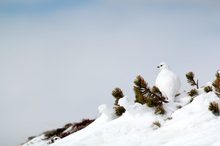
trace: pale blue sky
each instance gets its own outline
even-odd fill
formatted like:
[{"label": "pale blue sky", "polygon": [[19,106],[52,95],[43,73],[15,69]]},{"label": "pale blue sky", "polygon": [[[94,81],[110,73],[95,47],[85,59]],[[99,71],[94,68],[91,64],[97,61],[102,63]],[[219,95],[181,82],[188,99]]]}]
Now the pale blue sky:
[{"label": "pale blue sky", "polygon": [[132,101],[134,97],[132,90],[133,80],[140,73],[152,87],[158,72],[156,66],[162,61],[166,61],[180,77],[182,81],[181,91],[188,88],[185,78],[185,73],[191,70],[195,72],[202,84],[214,79],[215,71],[220,68],[219,60],[220,40],[220,6],[218,1],[178,1],[172,0],[165,1],[159,0],[155,1],[135,0],[126,1],[122,0],[87,0],[83,1],[33,0],[1,0],[0,5],[0,98],[0,114],[2,115],[0,127],[2,131],[0,145],[5,146],[17,145],[22,142],[29,136],[39,134],[46,130],[56,128],[69,122],[78,121],[83,118],[94,118],[98,116],[97,106],[104,103],[110,106],[115,102],[111,95],[111,89],[120,86]]},{"label": "pale blue sky", "polygon": [[21,15],[29,13],[33,14],[35,13],[44,15],[43,14],[50,12],[53,12],[57,10],[62,9],[70,8],[79,7],[90,4],[90,1],[88,0],[82,0],[78,1],[74,0],[62,0],[64,1],[56,0],[16,0],[18,1],[12,0],[2,0],[0,3],[1,4],[0,9],[1,13],[9,14],[14,15]]}]

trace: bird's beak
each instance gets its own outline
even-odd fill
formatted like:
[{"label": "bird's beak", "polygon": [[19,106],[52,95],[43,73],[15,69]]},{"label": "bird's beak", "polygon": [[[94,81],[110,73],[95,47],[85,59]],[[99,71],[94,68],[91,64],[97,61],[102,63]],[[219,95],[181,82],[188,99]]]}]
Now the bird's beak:
[{"label": "bird's beak", "polygon": [[157,66],[157,68],[160,68],[160,66]]}]

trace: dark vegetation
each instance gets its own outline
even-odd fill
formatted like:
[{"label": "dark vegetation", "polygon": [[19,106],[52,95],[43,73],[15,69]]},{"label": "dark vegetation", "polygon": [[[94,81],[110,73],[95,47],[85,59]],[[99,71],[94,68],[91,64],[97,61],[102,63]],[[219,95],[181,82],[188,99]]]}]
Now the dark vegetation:
[{"label": "dark vegetation", "polygon": [[219,106],[217,102],[214,101],[209,104],[209,109],[214,115],[219,116],[220,114]]},{"label": "dark vegetation", "polygon": [[151,88],[149,87],[147,82],[145,81],[143,77],[139,75],[139,77],[138,75],[134,81],[134,85],[135,84],[133,88],[134,88],[135,98],[135,102],[137,102],[141,104],[145,105],[149,107],[154,108],[155,112],[155,114],[165,114],[166,111],[165,111],[163,107],[163,103],[167,103],[168,102],[165,97],[164,97],[159,89],[155,86],[154,86]]},{"label": "dark vegetation", "polygon": [[[80,122],[74,123],[69,123],[65,125],[61,128],[56,129],[47,131],[42,134],[45,136],[44,140],[47,140],[49,144],[54,143],[55,141],[55,140],[63,138],[69,135],[82,129],[86,127],[94,121],[96,119],[84,119]],[[28,138],[28,142],[29,141],[36,137],[37,136],[32,136]]]},{"label": "dark vegetation", "polygon": [[[154,86],[151,88],[149,87],[147,83],[142,76],[138,75],[134,81],[134,87],[133,85],[135,96],[135,102],[137,102],[143,105],[145,105],[149,107],[154,108],[155,112],[155,114],[165,114],[166,111],[165,111],[163,107],[163,103],[167,103],[168,102],[164,96],[163,98],[161,91],[155,86]],[[119,88],[115,88],[112,92],[112,94],[115,98],[115,112],[117,116],[120,116],[126,111],[124,107],[119,105],[118,103],[119,99],[124,97],[124,95],[121,89]]]},{"label": "dark vegetation", "polygon": [[220,71],[217,71],[216,75],[216,79],[213,81],[212,85],[214,86],[216,95],[219,97],[220,97]]},{"label": "dark vegetation", "polygon": [[[154,108],[155,112],[155,114],[165,114],[165,109],[164,111],[163,104],[168,102],[159,89],[155,85],[151,88],[149,87],[147,82],[146,82],[142,76],[138,75],[134,81],[134,87],[133,85],[135,96],[135,102],[145,105],[149,107]],[[186,75],[187,82],[193,87],[188,93],[187,91],[188,96],[191,96],[191,101],[189,102],[192,102],[195,97],[199,95],[198,88],[199,90],[199,84],[198,79],[195,79],[195,77],[194,73],[190,71]],[[119,88],[115,88],[112,92],[112,94],[115,98],[115,115],[120,116],[126,111],[122,105],[121,107],[118,103],[119,99],[124,97],[124,95],[121,89]],[[216,79],[213,81],[212,86],[206,86],[203,88],[206,93],[214,91],[217,96],[220,97],[220,74],[218,70],[216,74]],[[217,115],[218,104],[216,102],[214,103],[210,103],[209,110],[216,114]]]},{"label": "dark vegetation", "polygon": [[[212,82],[212,86],[208,85],[210,86],[205,86],[203,89],[205,93],[214,92],[220,99],[220,71],[217,71],[215,77],[216,75],[216,79]],[[194,78],[194,73],[192,72],[190,72],[186,74],[187,82],[192,86],[196,86],[196,89],[192,89],[192,90],[188,92],[188,95],[192,97],[191,102],[192,102],[195,97],[199,95],[198,90],[199,86],[198,83],[198,79],[196,82]],[[219,104],[215,101],[213,101],[209,103],[209,107],[208,108],[215,116],[219,116],[220,115]]]},{"label": "dark vegetation", "polygon": [[159,128],[161,127],[161,125],[159,121],[155,121],[154,123],[153,121],[153,126],[155,126]]},{"label": "dark vegetation", "polygon": [[120,99],[124,97],[124,95],[121,89],[119,88],[115,88],[112,92],[112,94],[115,99],[114,107],[115,111],[115,113],[117,116],[121,116],[126,110],[123,106],[120,106],[118,102],[119,100]]},{"label": "dark vegetation", "polygon": [[64,127],[48,131],[47,131],[43,133],[45,137],[45,140],[49,140],[53,138],[54,137],[64,138],[65,137],[69,135],[82,129],[86,127],[94,121],[94,119],[90,120],[92,119],[84,119],[80,122],[74,123],[69,123],[64,126]]},{"label": "dark vegetation", "polygon": [[196,86],[197,90],[199,88],[198,81],[198,79],[196,80],[195,81],[194,74],[193,72],[189,72],[186,74],[187,82],[192,86]]},{"label": "dark vegetation", "polygon": [[210,86],[206,86],[205,88],[204,86],[204,91],[207,93],[213,91],[212,87]]}]

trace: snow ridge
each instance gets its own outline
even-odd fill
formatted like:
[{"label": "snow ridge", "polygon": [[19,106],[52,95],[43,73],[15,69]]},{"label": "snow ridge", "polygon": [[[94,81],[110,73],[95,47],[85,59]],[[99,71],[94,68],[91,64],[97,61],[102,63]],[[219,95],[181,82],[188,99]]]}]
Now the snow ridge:
[{"label": "snow ridge", "polygon": [[[178,97],[175,103],[167,103],[163,105],[166,111],[166,115],[155,115],[153,109],[138,103],[129,102],[128,98],[124,97],[119,100],[119,104],[125,108],[126,112],[121,116],[117,118],[114,114],[114,110],[104,105],[99,106],[100,117],[98,118],[91,124],[85,128],[62,139],[57,140],[52,145],[41,141],[42,136],[35,138],[22,146],[26,146],[80,146],[131,146],[174,146],[178,145],[185,146],[220,146],[220,140],[219,138],[220,132],[219,116],[215,116],[208,108],[210,103],[214,101],[220,104],[220,98],[213,92],[206,93],[202,92],[190,102],[191,97],[187,96]],[[160,126],[154,124],[156,121]]]}]

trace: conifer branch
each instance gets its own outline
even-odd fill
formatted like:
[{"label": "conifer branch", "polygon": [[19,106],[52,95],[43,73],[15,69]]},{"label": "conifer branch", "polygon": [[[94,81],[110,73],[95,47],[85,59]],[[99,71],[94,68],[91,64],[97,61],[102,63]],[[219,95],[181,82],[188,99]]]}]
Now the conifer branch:
[{"label": "conifer branch", "polygon": [[198,78],[195,82],[194,75],[194,73],[193,72],[189,72],[186,74],[187,82],[192,86],[196,86],[197,90],[199,87]]},{"label": "conifer branch", "polygon": [[213,91],[212,87],[210,86],[206,86],[205,88],[204,86],[204,91],[207,93]]},{"label": "conifer branch", "polygon": [[216,116],[219,116],[220,114],[219,106],[217,102],[213,101],[214,102],[210,102],[209,106],[209,110]]},{"label": "conifer branch", "polygon": [[154,125],[158,127],[158,128],[162,126],[161,125],[159,121],[154,121],[153,124]]},{"label": "conifer branch", "polygon": [[213,82],[212,85],[214,86],[216,95],[219,97],[220,97],[220,71],[218,70],[216,74],[216,78]]},{"label": "conifer branch", "polygon": [[159,114],[162,115],[166,113],[165,108],[164,110],[163,106],[157,106],[155,110],[155,114]]},{"label": "conifer branch", "polygon": [[115,88],[112,92],[112,94],[115,98],[115,104],[114,102],[115,108],[114,106],[115,113],[117,116],[121,116],[126,110],[124,107],[119,105],[118,103],[119,99],[123,98],[124,96],[124,95],[121,89],[119,88]]},{"label": "conifer branch", "polygon": [[124,112],[125,114],[126,109],[122,106],[118,106],[114,107],[115,109],[115,113],[117,116],[121,116]]},{"label": "conifer branch", "polygon": [[153,86],[151,90],[147,83],[144,79],[144,78],[139,75],[139,77],[138,75],[134,81],[135,87],[134,85],[135,98],[136,98],[135,102],[137,102],[141,104],[145,104],[149,107],[155,107],[155,114],[164,114],[165,112],[165,111],[162,106],[164,104],[162,103],[167,103],[166,98],[162,96],[162,94],[158,87],[154,86]]},{"label": "conifer branch", "polygon": [[194,97],[198,95],[198,91],[195,89],[191,89],[193,90],[190,90],[187,94],[192,97]]},{"label": "conifer branch", "polygon": [[116,101],[115,99],[115,105],[119,105],[118,104],[119,99],[124,97],[124,95],[121,89],[120,88],[116,88],[112,91],[112,95],[115,97]]}]

